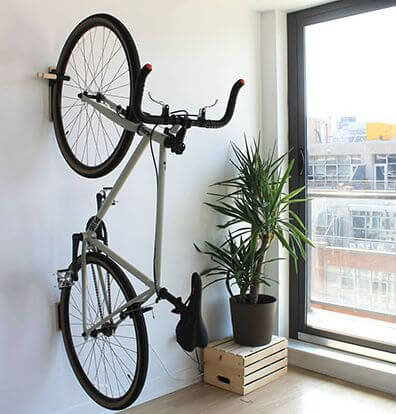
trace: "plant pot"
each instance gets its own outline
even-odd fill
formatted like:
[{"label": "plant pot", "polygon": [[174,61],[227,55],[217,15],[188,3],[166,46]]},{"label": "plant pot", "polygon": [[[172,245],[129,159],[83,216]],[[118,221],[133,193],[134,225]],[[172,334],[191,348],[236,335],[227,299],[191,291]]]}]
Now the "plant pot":
[{"label": "plant pot", "polygon": [[240,303],[239,301],[240,295],[230,298],[230,303],[234,338],[234,340],[237,344],[249,346],[257,346],[264,345],[270,342],[271,340],[275,323],[277,301],[275,297],[267,295],[259,295],[258,304]]}]

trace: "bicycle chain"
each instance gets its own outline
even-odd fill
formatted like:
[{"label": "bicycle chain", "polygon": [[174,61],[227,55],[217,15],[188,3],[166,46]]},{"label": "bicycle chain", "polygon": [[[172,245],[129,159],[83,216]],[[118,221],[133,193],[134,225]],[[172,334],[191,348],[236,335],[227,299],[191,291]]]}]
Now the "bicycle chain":
[{"label": "bicycle chain", "polygon": [[99,309],[99,313],[102,320],[104,318],[101,304],[100,303],[99,294],[99,290],[97,285],[97,281],[95,273],[93,264],[91,264],[91,268],[93,275],[96,296]]},{"label": "bicycle chain", "polygon": [[107,281],[108,297],[109,313],[111,313],[112,309],[111,303],[111,299],[110,290],[111,292],[110,281],[109,272],[106,271]]}]

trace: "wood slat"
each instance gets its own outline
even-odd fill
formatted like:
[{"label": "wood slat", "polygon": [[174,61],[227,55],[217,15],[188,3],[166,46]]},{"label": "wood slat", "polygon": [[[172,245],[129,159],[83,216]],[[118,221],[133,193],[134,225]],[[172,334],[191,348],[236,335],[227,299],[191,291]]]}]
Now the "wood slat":
[{"label": "wood slat", "polygon": [[286,367],[288,362],[287,358],[282,359],[276,362],[258,370],[251,374],[246,376],[244,376],[244,385],[247,386],[251,383],[262,378],[267,376],[272,373],[279,370],[280,369]]},{"label": "wood slat", "polygon": [[244,395],[245,395],[281,377],[287,373],[287,367],[285,367],[265,377],[253,382],[250,384],[244,387]]},{"label": "wood slat", "polygon": [[260,360],[272,354],[287,348],[288,342],[287,344],[287,340],[283,339],[283,340],[277,343],[269,348],[264,349],[260,352],[256,352],[251,354],[244,357],[245,362],[245,366],[247,366]]},{"label": "wood slat", "polygon": [[242,347],[235,352],[240,355],[245,357],[249,355],[263,351],[274,346],[283,341],[285,341],[285,338],[280,337],[276,336],[273,336],[271,342],[265,345],[257,347]]},{"label": "wood slat", "polygon": [[213,343],[208,344],[208,348],[214,348],[222,345],[229,342],[235,343],[234,342],[232,337],[228,337],[226,338],[212,342]]},{"label": "wood slat", "polygon": [[260,369],[277,361],[288,357],[288,350],[284,349],[271,355],[257,362],[244,367],[244,376],[246,376]]}]

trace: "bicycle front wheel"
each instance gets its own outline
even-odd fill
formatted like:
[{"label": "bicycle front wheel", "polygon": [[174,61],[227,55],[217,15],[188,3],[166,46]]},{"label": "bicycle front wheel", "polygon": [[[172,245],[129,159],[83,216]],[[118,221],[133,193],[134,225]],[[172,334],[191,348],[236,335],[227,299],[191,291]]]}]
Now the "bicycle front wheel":
[{"label": "bicycle front wheel", "polygon": [[[63,338],[67,354],[73,370],[83,388],[94,401],[107,409],[120,410],[130,406],[140,394],[145,381],[148,365],[148,345],[147,332],[143,314],[140,310],[132,312],[118,325],[119,316],[100,326],[87,340],[83,337],[82,308],[81,256],[78,260],[78,280],[72,287],[64,288],[61,293],[60,310],[60,319]],[[119,306],[136,297],[134,289],[119,266],[106,256],[98,253],[88,253],[86,257],[87,263],[86,269],[87,285],[87,318],[88,328],[98,322]],[[100,275],[104,283],[105,289],[101,285]],[[107,301],[103,293],[106,290]]]},{"label": "bicycle front wheel", "polygon": [[[63,157],[72,169],[82,176],[89,178],[101,177],[110,172],[120,163],[130,146],[134,134],[124,129],[103,115],[89,104],[81,100],[78,95],[84,93],[94,96],[101,94],[126,110],[126,118],[133,120],[133,99],[134,87],[140,66],[138,53],[134,42],[129,32],[121,22],[112,16],[104,14],[96,14],[85,19],[72,31],[63,48],[56,69],[58,79],[53,88],[52,109],[56,138]],[[71,80],[65,80],[64,75],[69,76]]]}]

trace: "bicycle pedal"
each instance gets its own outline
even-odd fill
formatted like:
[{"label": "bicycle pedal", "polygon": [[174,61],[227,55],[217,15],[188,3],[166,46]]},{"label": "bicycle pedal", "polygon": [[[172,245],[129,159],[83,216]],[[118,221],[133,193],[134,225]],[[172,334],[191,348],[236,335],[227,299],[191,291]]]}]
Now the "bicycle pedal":
[{"label": "bicycle pedal", "polygon": [[58,288],[61,289],[73,286],[74,282],[73,277],[73,272],[69,269],[59,269],[61,270],[57,270],[56,274],[57,276]]}]

